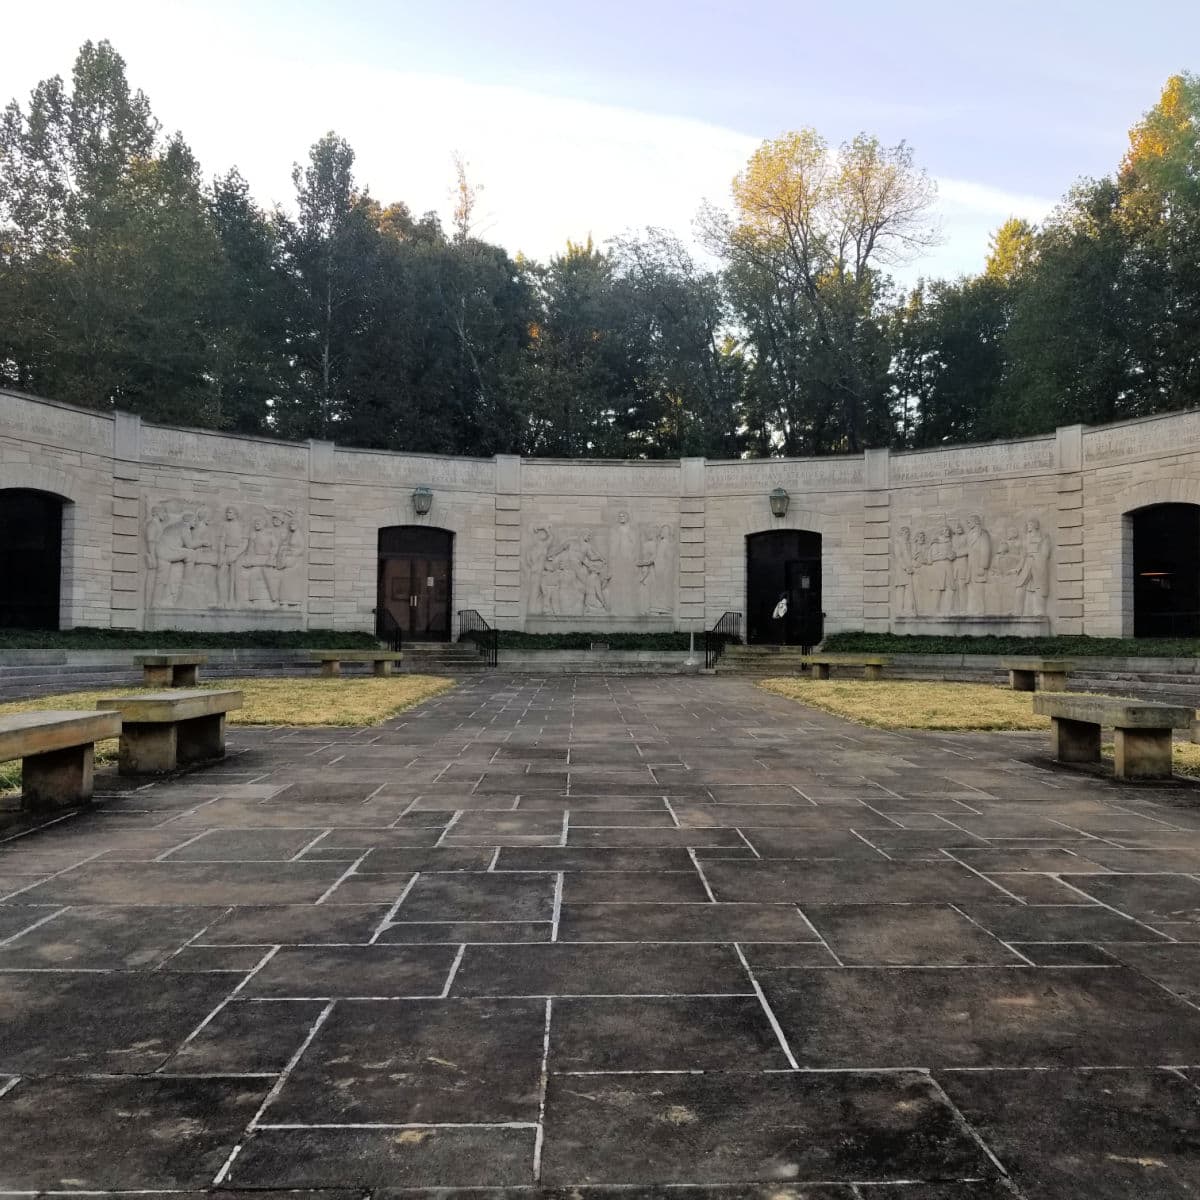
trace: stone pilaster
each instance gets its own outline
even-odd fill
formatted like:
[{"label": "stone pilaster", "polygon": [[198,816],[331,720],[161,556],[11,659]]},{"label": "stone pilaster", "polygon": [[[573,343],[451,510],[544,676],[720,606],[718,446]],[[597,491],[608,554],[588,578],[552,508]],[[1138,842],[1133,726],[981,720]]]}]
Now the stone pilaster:
[{"label": "stone pilaster", "polygon": [[706,569],[705,543],[706,531],[706,502],[704,492],[705,458],[680,459],[680,505],[678,599],[677,615],[679,629],[702,629],[705,623],[706,587],[705,579]]},{"label": "stone pilaster", "polygon": [[889,475],[890,467],[890,450],[885,448],[866,450],[864,475],[866,486],[863,497],[863,629],[868,632],[886,632],[890,629],[891,606],[891,582],[890,578],[891,550]]},{"label": "stone pilaster", "polygon": [[521,506],[521,460],[518,456],[497,455],[495,459],[496,478],[495,505],[494,623],[497,628],[513,628],[519,623],[521,614]]},{"label": "stone pilaster", "polygon": [[111,625],[115,628],[137,629],[142,627],[144,620],[144,568],[141,529],[143,517],[140,492],[141,462],[141,420],[139,416],[118,411],[114,414],[113,447],[111,597]]},{"label": "stone pilaster", "polygon": [[1084,556],[1083,539],[1082,424],[1057,428],[1056,437],[1057,497],[1056,528],[1054,534],[1055,587],[1053,601],[1053,632],[1065,635],[1083,634],[1084,630]]},{"label": "stone pilaster", "polygon": [[[335,625],[336,575],[336,515],[335,506],[336,484],[335,447],[332,442],[309,440],[308,525],[307,570],[308,574],[306,627],[329,628]],[[351,620],[360,627],[371,615],[356,612]],[[372,596],[367,608],[373,608],[375,600]]]}]

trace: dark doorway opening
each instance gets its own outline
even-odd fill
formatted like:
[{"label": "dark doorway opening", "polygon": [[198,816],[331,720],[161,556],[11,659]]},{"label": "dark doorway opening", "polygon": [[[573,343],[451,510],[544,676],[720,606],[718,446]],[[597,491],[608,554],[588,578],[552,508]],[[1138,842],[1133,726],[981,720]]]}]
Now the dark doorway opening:
[{"label": "dark doorway opening", "polygon": [[1148,507],[1133,513],[1134,633],[1136,637],[1200,637],[1200,505],[1170,503]]},{"label": "dark doorway opening", "polygon": [[[812,646],[821,641],[824,615],[821,606],[821,535],[812,531],[782,530],[749,535],[747,539],[747,640],[751,643],[782,644]],[[786,615],[780,619],[772,615],[783,598],[788,600]]]},{"label": "dark doorway opening", "polygon": [[380,529],[378,544],[378,612],[387,614],[407,640],[428,641],[449,641],[451,634],[453,532],[421,526],[397,526]]},{"label": "dark doorway opening", "polygon": [[0,563],[4,563],[6,578],[0,589],[0,623],[1,627],[58,630],[60,621],[60,596],[63,500],[59,497],[45,492],[22,489],[0,489]]}]

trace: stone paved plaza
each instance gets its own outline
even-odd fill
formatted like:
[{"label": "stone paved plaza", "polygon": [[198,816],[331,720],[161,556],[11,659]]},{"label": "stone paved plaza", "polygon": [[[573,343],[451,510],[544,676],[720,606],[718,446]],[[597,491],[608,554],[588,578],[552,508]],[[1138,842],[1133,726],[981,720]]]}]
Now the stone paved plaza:
[{"label": "stone paved plaza", "polygon": [[1019,735],[932,735],[869,731],[736,682],[704,678],[519,680],[484,676],[377,729],[235,731],[225,765],[124,793],[110,777],[104,807],[0,845],[0,1193],[308,1189],[446,1196],[749,1197],[769,1200],[994,1200],[999,1197],[1178,1198],[1200,1194],[1200,793],[1189,785],[1137,789],[1047,766],[1042,738]]}]

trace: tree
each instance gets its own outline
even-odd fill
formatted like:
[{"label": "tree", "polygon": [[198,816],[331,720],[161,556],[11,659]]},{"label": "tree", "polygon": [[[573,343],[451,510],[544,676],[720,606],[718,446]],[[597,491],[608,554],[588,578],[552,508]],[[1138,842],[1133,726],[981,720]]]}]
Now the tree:
[{"label": "tree", "polygon": [[937,231],[927,218],[935,187],[904,143],[884,148],[877,139],[862,134],[833,152],[814,130],[801,130],[763,143],[733,183],[733,216],[708,211],[705,221],[710,243],[727,261],[735,304],[750,336],[758,392],[775,412],[761,410],[763,434],[787,454],[859,450],[865,444],[890,442],[894,426],[888,408],[887,351],[881,319],[889,290],[881,270],[936,242]]},{"label": "tree", "polygon": [[986,274],[956,281],[922,281],[896,311],[894,319],[893,385],[902,422],[900,445],[918,447],[976,441],[1006,433],[1003,415],[998,410],[999,397],[1005,374],[1005,338],[1007,327],[1006,284]]},{"label": "tree", "polygon": [[641,236],[617,238],[612,245],[617,279],[624,287],[633,318],[632,341],[640,378],[629,441],[641,441],[641,452],[650,457],[692,455],[731,457],[738,454],[743,361],[727,333],[728,306],[719,274],[701,269],[679,239],[660,229],[649,228]]},{"label": "tree", "polygon": [[483,186],[470,184],[467,173],[467,164],[459,152],[455,152],[453,156],[456,180],[453,191],[454,201],[452,224],[455,231],[455,240],[464,244],[472,235],[475,219],[475,212]]},{"label": "tree", "polygon": [[566,456],[623,457],[631,414],[637,407],[637,375],[629,344],[632,332],[627,292],[618,284],[613,258],[595,247],[590,237],[583,243],[568,242],[567,249],[544,267],[528,267],[528,274],[540,298],[527,372],[530,411],[526,448],[527,453]]},{"label": "tree", "polygon": [[354,152],[346,141],[331,131],[312,146],[307,165],[292,168],[299,218],[285,230],[290,272],[296,281],[298,301],[292,332],[292,347],[299,368],[300,392],[280,417],[281,427],[291,436],[331,437],[347,405],[354,402],[346,386],[346,369],[354,340],[371,307],[368,292],[378,268],[379,232],[373,221],[370,197],[357,193],[353,173]]},{"label": "tree", "polygon": [[1004,222],[989,239],[989,250],[984,273],[987,277],[1002,283],[1010,283],[1019,279],[1030,271],[1035,263],[1037,250],[1037,232],[1035,227],[1027,221],[1014,217]]},{"label": "tree", "polygon": [[298,382],[290,349],[292,316],[297,306],[297,290],[286,268],[283,238],[287,226],[278,215],[268,216],[250,199],[248,182],[234,169],[212,183],[210,208],[221,251],[221,275],[215,308],[212,371],[216,424],[249,433],[269,433],[277,414],[296,390]]},{"label": "tree", "polygon": [[161,144],[146,96],[129,88],[122,59],[107,42],[86,43],[78,54],[69,91],[57,76],[35,87],[25,111],[13,100],[0,123],[0,227],[4,228],[1,295],[12,308],[0,314],[0,325],[8,331],[0,362],[9,380],[63,399],[97,407],[119,405],[155,418],[208,422],[208,325],[219,254],[194,158],[178,134]]}]

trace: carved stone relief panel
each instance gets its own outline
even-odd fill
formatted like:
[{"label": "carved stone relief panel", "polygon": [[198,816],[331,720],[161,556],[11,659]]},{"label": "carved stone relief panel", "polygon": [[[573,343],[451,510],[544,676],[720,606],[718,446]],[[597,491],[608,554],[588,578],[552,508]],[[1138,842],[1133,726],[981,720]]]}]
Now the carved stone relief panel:
[{"label": "carved stone relief panel", "polygon": [[918,527],[915,521],[901,525],[893,543],[892,572],[894,591],[893,616],[933,618],[976,617],[1047,617],[1050,597],[1053,547],[1040,516],[993,518],[989,527],[977,513]]},{"label": "carved stone relief panel", "polygon": [[523,561],[523,578],[527,615],[540,617],[608,619],[668,618],[674,615],[675,602],[678,534],[675,525],[666,523],[634,522],[628,509],[619,509],[610,525],[563,525],[535,522],[527,528]]},{"label": "carved stone relief panel", "polygon": [[301,613],[306,598],[307,555],[302,515],[294,510],[256,504],[203,502],[191,503],[175,498],[146,503],[143,524],[146,610],[214,611],[228,613]]}]

